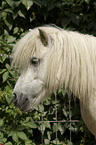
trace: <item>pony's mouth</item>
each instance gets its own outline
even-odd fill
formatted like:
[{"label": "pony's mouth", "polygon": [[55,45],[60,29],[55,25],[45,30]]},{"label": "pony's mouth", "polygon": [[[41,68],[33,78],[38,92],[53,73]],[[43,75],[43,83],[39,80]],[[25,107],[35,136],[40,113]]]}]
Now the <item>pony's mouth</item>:
[{"label": "pony's mouth", "polygon": [[23,102],[21,106],[15,105],[16,106],[21,110],[21,111],[26,112],[32,111],[36,103],[39,96],[38,96],[33,99],[31,99],[31,103],[30,104],[28,99],[27,99]]},{"label": "pony's mouth", "polygon": [[22,111],[27,111],[28,110],[29,102],[28,98],[26,96],[25,98],[22,92],[20,96],[16,95],[18,96],[16,96],[15,92],[14,95],[12,99],[13,102],[16,107],[17,107]]},{"label": "pony's mouth", "polygon": [[18,100],[14,100],[13,102],[16,107],[17,107],[22,111],[26,111],[29,105],[29,100],[26,98],[25,100],[19,103],[18,104]]},{"label": "pony's mouth", "polygon": [[21,94],[16,96],[15,92],[14,94],[13,92],[13,102],[15,106],[19,108],[22,112],[27,112],[31,111],[36,108],[36,107],[40,102],[44,100],[45,96],[45,94],[47,94],[45,90],[46,89],[42,89],[40,93],[39,91],[38,95],[37,93],[32,96],[30,95],[31,96],[24,95],[22,92]]},{"label": "pony's mouth", "polygon": [[[29,105],[29,102],[27,98],[19,108],[20,110],[25,112],[25,110],[26,112]],[[17,105],[17,107],[18,107],[18,106]]]},{"label": "pony's mouth", "polygon": [[20,107],[19,107],[21,111],[25,112],[29,112],[33,110],[34,108],[35,110],[35,108],[40,102],[44,100],[45,95],[45,91],[41,91],[43,92],[41,93],[40,94],[33,98],[32,97],[30,101],[29,98],[27,101],[23,102],[22,106]]}]

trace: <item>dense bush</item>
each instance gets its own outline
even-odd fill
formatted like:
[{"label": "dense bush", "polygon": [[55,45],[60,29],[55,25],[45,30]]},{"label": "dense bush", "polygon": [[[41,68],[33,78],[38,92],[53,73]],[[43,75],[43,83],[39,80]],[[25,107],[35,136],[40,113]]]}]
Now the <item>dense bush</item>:
[{"label": "dense bush", "polygon": [[[12,104],[11,99],[12,92],[17,78],[18,78],[14,70],[11,69],[10,64],[9,56],[15,43],[19,39],[25,34],[28,29],[38,26],[46,24],[55,24],[61,27],[79,31],[85,33],[87,33],[95,35],[96,31],[96,18],[95,20],[96,12],[96,2],[93,0],[35,0],[0,0],[0,142],[7,145],[34,145],[41,144],[43,139],[44,144],[70,144],[70,123],[68,122],[70,119],[69,117],[71,112],[71,120],[81,120],[78,122],[72,122],[71,127],[71,133],[72,137],[71,144],[78,145],[91,145],[95,143],[93,135],[88,131],[81,118],[80,113],[79,100],[72,96],[70,112],[69,111],[69,104],[68,93],[61,89],[57,95],[57,101],[54,101],[55,95],[53,94],[51,98],[46,99],[43,105],[41,103],[34,111],[27,113],[23,113]],[[50,121],[56,121],[56,105],[57,107],[57,120],[68,120],[64,123],[57,122],[59,123],[49,122]],[[42,119],[47,122],[41,123],[37,121],[42,121]],[[57,141],[56,138],[56,130],[57,132]],[[36,137],[38,133],[38,138]]]},{"label": "dense bush", "polygon": [[[60,91],[57,96],[57,101],[55,100],[55,96],[53,93],[52,97],[45,100],[43,106],[41,103],[34,111],[27,113],[23,113],[17,108],[15,108],[11,101],[12,88],[11,90],[10,87],[6,87],[4,91],[0,91],[0,142],[5,144],[6,145],[24,145],[22,144],[29,145],[34,145],[41,144],[43,139],[44,144],[51,144],[55,145],[56,143],[59,144],[65,145],[66,144],[70,145],[70,137],[69,139],[70,133],[70,125],[69,120],[70,120],[69,116],[71,115],[71,119],[74,120],[79,120],[79,122],[72,122],[71,125],[72,144],[77,145],[83,145],[87,144],[91,145],[91,144],[95,143],[94,138],[88,131],[83,122],[80,115],[80,109],[78,104],[78,100],[75,100],[75,103],[74,101],[75,98],[73,96],[71,100],[71,104],[70,113],[69,111],[69,107],[68,94],[63,92],[63,90]],[[60,121],[66,120],[68,122],[64,122],[60,123],[61,122],[56,123],[53,121],[56,121],[56,106],[58,111],[57,116],[57,120]],[[57,132],[57,141],[56,138],[56,130]],[[42,120],[46,122],[40,122],[38,121],[43,121]],[[43,138],[42,140],[42,136],[43,134]]]}]

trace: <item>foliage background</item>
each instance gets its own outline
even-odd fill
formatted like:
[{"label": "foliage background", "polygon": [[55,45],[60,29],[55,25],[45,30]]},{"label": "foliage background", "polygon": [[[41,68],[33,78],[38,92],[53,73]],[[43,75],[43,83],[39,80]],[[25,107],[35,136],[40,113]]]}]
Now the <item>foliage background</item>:
[{"label": "foliage background", "polygon": [[[15,108],[11,101],[11,97],[14,85],[16,81],[17,77],[16,73],[10,67],[10,62],[8,56],[12,51],[12,49],[17,40],[21,38],[29,29],[46,24],[55,24],[63,28],[79,31],[85,33],[91,34],[95,36],[96,34],[96,4],[95,0],[36,0],[0,0],[0,55],[0,71],[0,142],[6,145],[37,145],[42,143],[42,133],[44,136],[43,140],[44,144],[50,144],[54,145],[55,144],[70,145],[70,140],[69,136],[70,132],[70,125],[68,122],[64,123],[55,123],[49,122],[39,123],[33,121],[39,121],[43,119],[45,121],[51,121],[56,119],[56,111],[55,102],[57,107],[58,113],[58,120],[69,120],[69,109],[68,92],[66,92],[62,89],[58,91],[57,96],[57,101],[54,101],[55,95],[53,94],[51,98],[46,99],[43,105],[40,104],[33,112],[27,113],[23,113],[17,108]],[[71,128],[72,132],[72,136],[71,145],[92,145],[96,142],[93,135],[87,129],[82,120],[80,113],[79,100],[72,95],[71,96],[71,111],[70,111],[72,119],[81,120],[77,123],[73,122]],[[57,128],[58,138],[56,142],[56,130]],[[38,134],[38,139],[37,137]]]}]

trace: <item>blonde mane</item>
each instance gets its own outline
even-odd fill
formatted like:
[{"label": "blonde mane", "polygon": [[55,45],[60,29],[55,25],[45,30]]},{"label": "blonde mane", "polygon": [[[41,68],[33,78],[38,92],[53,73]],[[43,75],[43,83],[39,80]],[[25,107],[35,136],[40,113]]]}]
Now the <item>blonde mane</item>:
[{"label": "blonde mane", "polygon": [[[96,80],[96,38],[92,36],[88,35],[81,34],[77,32],[73,32],[48,26],[46,27],[38,27],[43,30],[50,36],[51,40],[49,46],[50,52],[48,56],[49,57],[48,62],[47,68],[45,81],[48,88],[51,92],[56,90],[64,85],[65,89],[69,88],[75,95],[83,99],[87,96],[91,97],[90,96],[96,88],[95,84]],[[26,34],[16,45],[14,48],[12,56],[13,56],[13,60],[12,65],[14,65],[18,68],[27,69],[29,63],[32,56],[36,53],[39,55],[40,49],[42,49],[42,43],[39,38],[39,33],[38,28],[36,28]]]}]

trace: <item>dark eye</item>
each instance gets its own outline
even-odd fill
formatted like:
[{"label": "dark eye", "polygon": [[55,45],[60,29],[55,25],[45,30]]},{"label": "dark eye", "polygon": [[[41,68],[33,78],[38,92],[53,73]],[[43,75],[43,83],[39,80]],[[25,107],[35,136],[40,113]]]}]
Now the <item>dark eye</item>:
[{"label": "dark eye", "polygon": [[31,64],[34,65],[38,65],[38,64],[40,61],[41,60],[36,57],[33,57],[31,60]]}]

